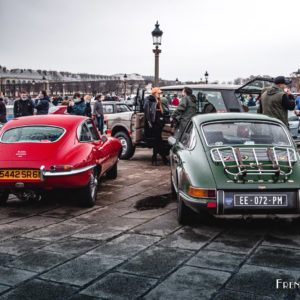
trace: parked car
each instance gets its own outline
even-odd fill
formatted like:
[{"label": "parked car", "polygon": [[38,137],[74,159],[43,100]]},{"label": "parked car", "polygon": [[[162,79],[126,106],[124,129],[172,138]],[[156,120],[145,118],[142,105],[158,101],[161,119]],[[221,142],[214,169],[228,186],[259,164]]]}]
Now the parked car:
[{"label": "parked car", "polygon": [[300,161],[295,144],[282,122],[264,115],[256,115],[243,113],[227,114],[223,113],[199,115],[192,118],[179,140],[170,136],[169,141],[172,147],[170,154],[172,191],[176,194],[178,202],[177,214],[179,223],[189,223],[192,210],[203,215],[208,214],[218,217],[226,217],[247,216],[260,217],[264,216],[295,217],[300,217],[299,195],[300,187]]},{"label": "parked car", "polygon": [[59,115],[45,115],[18,118],[6,123],[0,131],[0,200],[2,204],[6,202],[10,193],[16,194],[20,198],[28,198],[30,194],[35,198],[46,193],[46,191],[58,188],[70,189],[81,199],[83,204],[87,206],[93,206],[96,200],[98,179],[105,174],[110,178],[116,178],[118,157],[121,149],[121,144],[119,140],[111,137],[100,137],[92,120],[81,116]]}]

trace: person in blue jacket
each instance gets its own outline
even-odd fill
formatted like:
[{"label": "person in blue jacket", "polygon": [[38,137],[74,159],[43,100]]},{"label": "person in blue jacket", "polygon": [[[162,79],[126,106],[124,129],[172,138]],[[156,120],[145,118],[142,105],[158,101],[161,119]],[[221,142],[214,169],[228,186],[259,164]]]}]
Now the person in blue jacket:
[{"label": "person in blue jacket", "polygon": [[34,106],[37,111],[36,115],[43,115],[48,114],[49,108],[50,99],[49,98],[46,92],[47,91],[40,91],[40,92],[37,99],[36,97],[35,104],[35,106]]},{"label": "person in blue jacket", "polygon": [[86,105],[84,99],[82,98],[81,97],[80,93],[75,93],[73,96],[73,101],[71,100],[68,105],[67,110],[68,113],[72,115],[77,115],[86,116]]}]

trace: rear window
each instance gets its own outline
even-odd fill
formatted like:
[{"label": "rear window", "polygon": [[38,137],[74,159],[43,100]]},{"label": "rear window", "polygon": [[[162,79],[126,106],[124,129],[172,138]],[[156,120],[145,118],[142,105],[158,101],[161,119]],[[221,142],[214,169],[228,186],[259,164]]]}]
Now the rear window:
[{"label": "rear window", "polygon": [[229,146],[241,144],[242,145],[269,145],[290,146],[290,141],[288,136],[282,126],[276,124],[259,122],[253,121],[254,122],[242,121],[238,121],[234,122],[220,122],[212,124],[203,125],[202,127],[206,142],[210,146]]},{"label": "rear window", "polygon": [[2,135],[1,140],[2,143],[27,143],[25,142],[32,143],[47,143],[56,142],[65,133],[65,129],[59,127],[49,126],[25,126],[23,127],[18,127],[6,130]]}]

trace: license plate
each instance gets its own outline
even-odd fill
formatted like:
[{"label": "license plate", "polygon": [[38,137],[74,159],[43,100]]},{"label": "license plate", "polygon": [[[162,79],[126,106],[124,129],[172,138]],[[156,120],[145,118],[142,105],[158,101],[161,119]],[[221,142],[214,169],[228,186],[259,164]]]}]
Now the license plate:
[{"label": "license plate", "polygon": [[21,180],[39,180],[40,178],[40,170],[19,169],[1,169],[0,172],[0,180],[14,180],[12,179]]},{"label": "license plate", "polygon": [[251,207],[255,206],[268,207],[276,207],[286,206],[288,205],[287,196],[288,195],[266,195],[253,194],[249,195],[234,195],[234,206],[243,207],[251,206]]}]

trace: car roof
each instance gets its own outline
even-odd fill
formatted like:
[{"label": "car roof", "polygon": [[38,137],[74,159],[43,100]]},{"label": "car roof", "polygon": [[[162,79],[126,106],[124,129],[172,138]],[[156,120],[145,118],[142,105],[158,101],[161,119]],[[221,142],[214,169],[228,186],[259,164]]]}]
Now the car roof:
[{"label": "car roof", "polygon": [[207,122],[220,121],[241,120],[263,121],[269,121],[278,123],[282,124],[283,123],[279,120],[262,114],[244,113],[209,113],[205,114],[199,114],[193,117],[194,122],[202,124]]},{"label": "car roof", "polygon": [[75,128],[84,120],[89,118],[83,116],[67,115],[61,114],[63,115],[48,114],[50,115],[29,116],[16,118],[10,121],[3,126],[3,128],[7,129],[15,127],[23,126],[38,125],[46,125],[62,127],[68,130],[69,129]]},{"label": "car roof", "polygon": [[160,87],[160,88],[162,91],[167,90],[181,90],[185,87],[189,87],[192,89],[196,89],[215,90],[235,90],[239,88],[240,86],[241,85],[236,85],[210,84],[188,84],[184,85],[177,85]]}]

